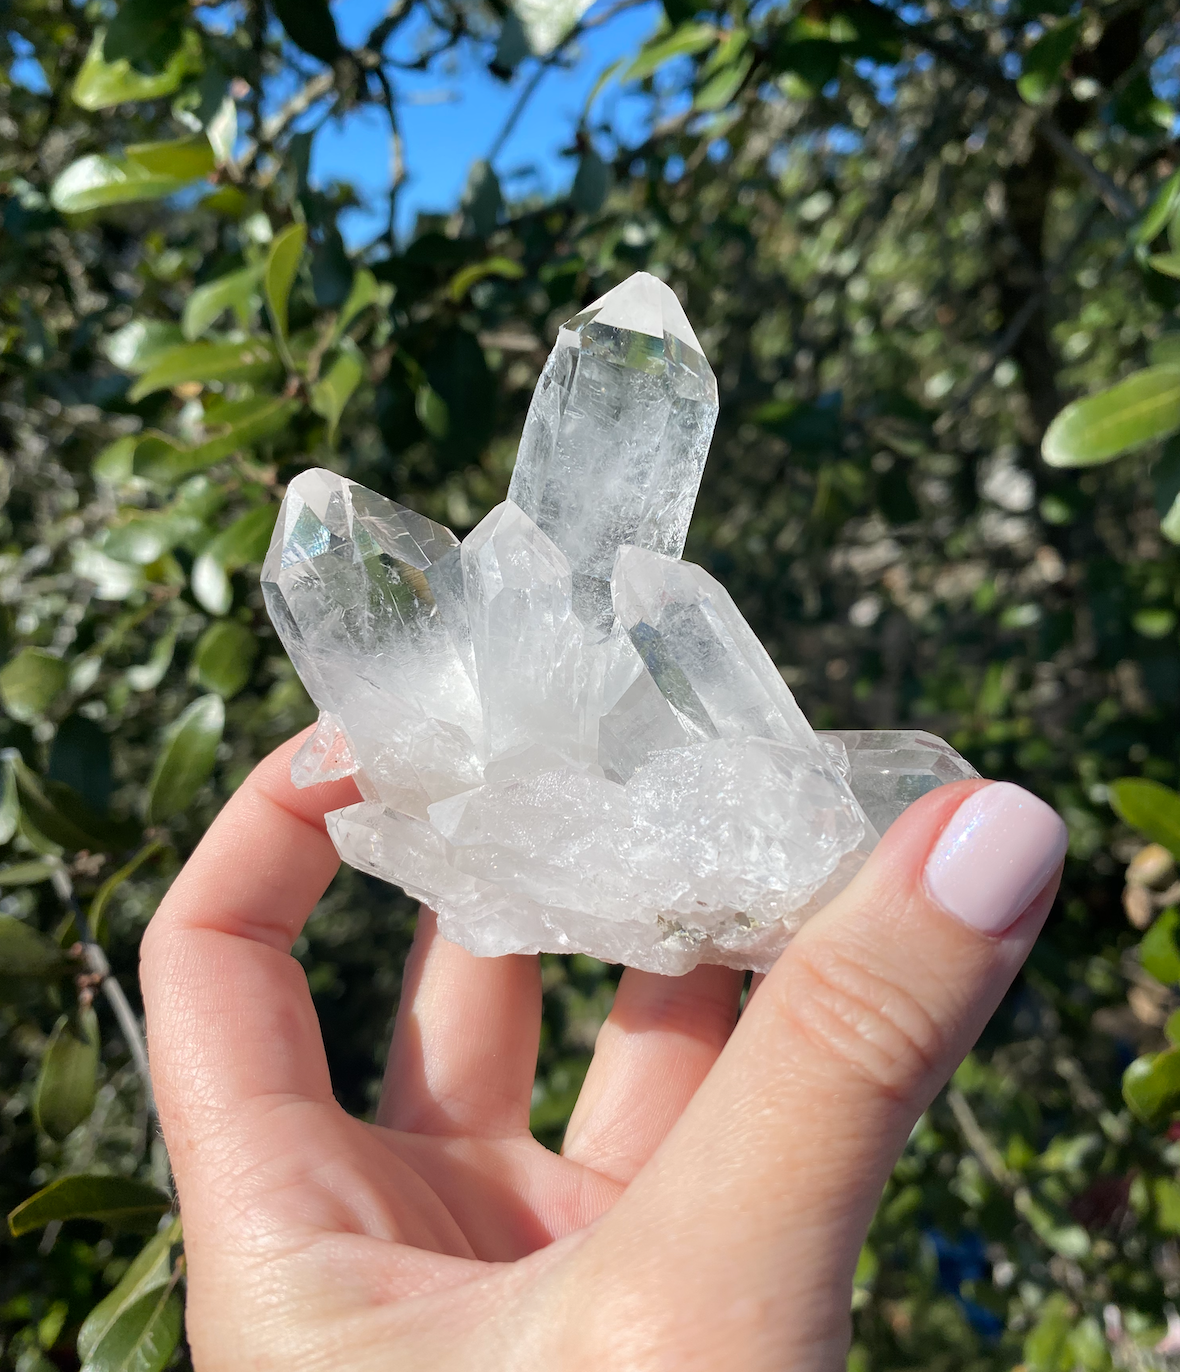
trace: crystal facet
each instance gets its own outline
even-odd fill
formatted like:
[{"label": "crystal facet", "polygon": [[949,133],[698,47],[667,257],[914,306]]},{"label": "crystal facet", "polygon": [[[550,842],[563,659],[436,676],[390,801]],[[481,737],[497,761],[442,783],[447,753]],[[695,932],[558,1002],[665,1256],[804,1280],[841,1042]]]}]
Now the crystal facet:
[{"label": "crystal facet", "polygon": [[921,732],[815,734],[761,644],[719,582],[680,557],[716,413],[716,384],[674,293],[654,278],[639,273],[562,328],[530,408],[509,495],[460,544],[446,529],[331,472],[308,470],[291,482],[264,567],[263,588],[273,623],[322,715],[291,765],[296,786],[355,776],[363,800],[326,817],[341,856],[431,904],[444,935],[480,955],[575,950],[655,971],[679,974],[704,961],[765,970],[801,922],[852,878],[886,825],[927,789],[975,772],[943,742]]}]

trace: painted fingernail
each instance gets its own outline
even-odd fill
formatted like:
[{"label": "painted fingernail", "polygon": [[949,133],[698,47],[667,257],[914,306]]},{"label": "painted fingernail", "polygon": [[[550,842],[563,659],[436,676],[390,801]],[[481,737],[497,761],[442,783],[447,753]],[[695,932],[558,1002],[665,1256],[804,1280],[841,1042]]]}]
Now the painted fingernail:
[{"label": "painted fingernail", "polygon": [[1065,855],[1068,834],[1061,818],[1046,804],[1014,783],[998,782],[973,793],[953,815],[928,858],[924,876],[927,891],[944,909],[970,926],[989,934],[1000,934],[1012,924],[1044,886]]}]

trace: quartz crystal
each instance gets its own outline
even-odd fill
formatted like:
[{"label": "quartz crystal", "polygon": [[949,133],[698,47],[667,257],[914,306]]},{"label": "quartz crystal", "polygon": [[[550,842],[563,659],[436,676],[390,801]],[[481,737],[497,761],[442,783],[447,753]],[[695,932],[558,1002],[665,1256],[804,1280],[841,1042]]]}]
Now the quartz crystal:
[{"label": "quartz crystal", "polygon": [[664,973],[682,973],[701,961],[766,970],[800,923],[850,879],[886,827],[925,790],[975,773],[946,743],[916,731],[815,734],[773,663],[721,584],[680,557],[717,412],[714,375],[674,293],[654,277],[638,273],[562,327],[527,416],[509,495],[460,544],[446,528],[331,472],[309,469],[289,485],[263,572],[263,592],[275,627],[321,715],[291,766],[299,787],[355,775],[362,801],[327,815],[329,831],[343,858],[432,905],[444,935],[479,955],[572,950]]}]

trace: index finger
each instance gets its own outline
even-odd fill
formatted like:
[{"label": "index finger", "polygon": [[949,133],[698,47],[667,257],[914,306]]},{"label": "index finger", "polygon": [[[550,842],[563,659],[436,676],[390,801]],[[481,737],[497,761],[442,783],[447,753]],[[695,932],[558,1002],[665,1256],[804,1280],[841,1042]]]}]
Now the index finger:
[{"label": "index finger", "polygon": [[147,929],[141,947],[141,973],[153,1082],[160,1114],[174,1156],[187,1144],[220,1129],[226,1114],[253,1099],[272,1095],[329,1101],[331,1085],[318,1022],[303,970],[290,955],[291,946],[340,864],[324,826],[324,813],[354,802],[359,796],[351,779],[297,791],[290,781],[290,759],[304,738],[302,733],[263,759],[227,803],[171,887]]}]

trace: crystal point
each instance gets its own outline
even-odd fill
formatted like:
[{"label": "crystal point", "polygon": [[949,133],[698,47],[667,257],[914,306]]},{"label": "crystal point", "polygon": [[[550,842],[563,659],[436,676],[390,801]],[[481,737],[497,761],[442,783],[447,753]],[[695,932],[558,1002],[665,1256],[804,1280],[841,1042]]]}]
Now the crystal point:
[{"label": "crystal point", "polygon": [[887,824],[928,788],[975,773],[946,743],[915,731],[815,735],[761,644],[721,584],[680,556],[716,414],[717,384],[676,295],[656,278],[639,273],[588,307],[561,330],[529,411],[508,499],[485,517],[460,545],[446,528],[328,471],[305,471],[289,485],[262,576],[271,620],[322,715],[291,764],[294,784],[306,787],[352,774],[364,800],[326,816],[340,856],[356,867],[396,883],[437,910],[440,932],[478,955],[572,950],[674,975],[705,961],[765,971],[801,923],[850,880]]}]

